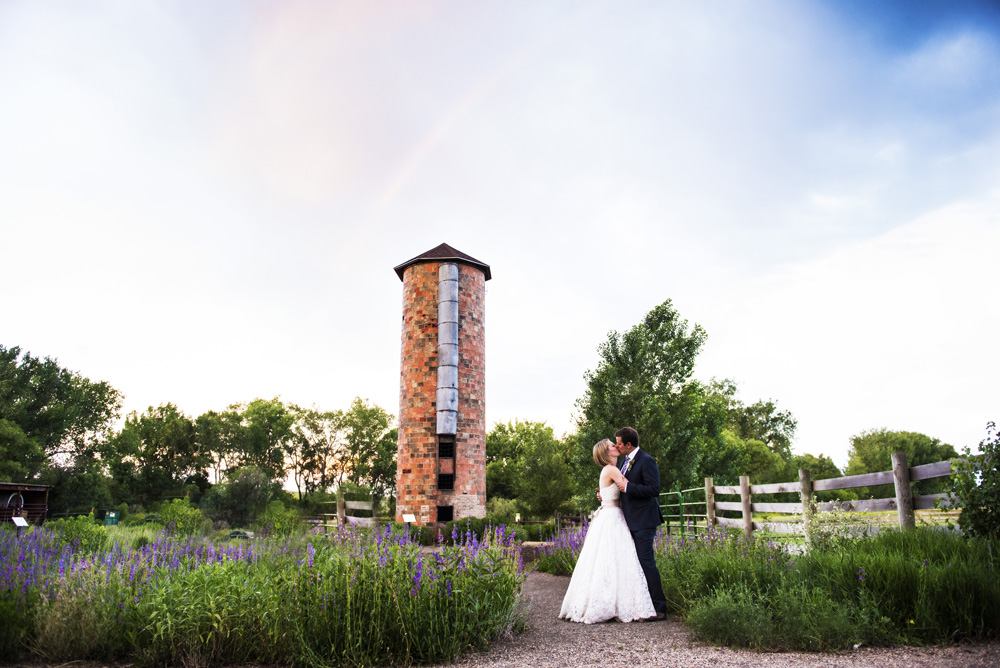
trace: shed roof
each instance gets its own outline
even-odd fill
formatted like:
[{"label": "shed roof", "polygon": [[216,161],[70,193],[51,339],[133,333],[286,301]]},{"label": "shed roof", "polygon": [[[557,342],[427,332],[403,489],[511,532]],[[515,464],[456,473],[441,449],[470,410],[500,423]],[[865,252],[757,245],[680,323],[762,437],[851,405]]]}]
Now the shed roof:
[{"label": "shed roof", "polygon": [[490,266],[442,242],[442,244],[419,255],[395,267],[394,270],[402,281],[404,277],[405,269],[414,264],[429,262],[453,261],[480,269],[484,274],[486,280],[491,280]]},{"label": "shed roof", "polygon": [[46,485],[30,483],[20,483],[0,482],[0,491],[44,491],[52,489],[53,485]]}]

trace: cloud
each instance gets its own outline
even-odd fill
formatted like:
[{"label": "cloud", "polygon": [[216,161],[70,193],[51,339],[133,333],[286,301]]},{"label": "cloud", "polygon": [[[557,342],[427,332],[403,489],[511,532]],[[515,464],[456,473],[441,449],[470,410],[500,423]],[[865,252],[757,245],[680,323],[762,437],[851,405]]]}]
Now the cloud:
[{"label": "cloud", "polygon": [[716,297],[709,323],[710,342],[700,371],[738,379],[751,399],[773,397],[799,419],[798,450],[830,455],[840,464],[846,463],[849,438],[863,430],[880,427],[923,432],[959,447],[976,444],[1000,397],[992,379],[997,370],[995,357],[983,356],[1000,324],[1000,314],[990,307],[1000,296],[1000,288],[988,259],[991,250],[1000,247],[1000,199],[994,197],[986,201],[948,206],[872,239],[844,245],[816,259],[776,269]]}]

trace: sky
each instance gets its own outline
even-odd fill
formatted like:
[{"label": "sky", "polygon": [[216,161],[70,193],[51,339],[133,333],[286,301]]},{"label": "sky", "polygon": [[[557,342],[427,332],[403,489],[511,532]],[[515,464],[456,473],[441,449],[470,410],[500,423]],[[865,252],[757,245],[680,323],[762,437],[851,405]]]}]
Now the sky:
[{"label": "sky", "polygon": [[597,348],[610,331],[625,331],[664,300],[708,334],[694,377],[733,379],[745,404],[770,398],[799,421],[793,450],[847,461],[851,437],[878,428],[921,432],[962,449],[985,438],[987,421],[1000,419],[996,253],[1000,245],[1000,11],[987,2],[886,2],[450,1],[0,2],[0,345],[19,347],[122,391],[126,412],[172,402],[191,417],[259,397],[344,410],[356,395],[398,412],[402,286],[392,267],[444,242],[492,266],[486,301],[486,421],[545,420],[559,435],[573,430],[585,372],[598,364]]}]

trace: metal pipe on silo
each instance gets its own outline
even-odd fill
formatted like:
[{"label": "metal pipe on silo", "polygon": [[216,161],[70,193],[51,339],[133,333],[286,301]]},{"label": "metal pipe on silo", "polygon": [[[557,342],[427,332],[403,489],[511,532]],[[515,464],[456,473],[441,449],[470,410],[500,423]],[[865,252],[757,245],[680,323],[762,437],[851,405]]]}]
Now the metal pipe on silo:
[{"label": "metal pipe on silo", "polygon": [[456,263],[444,263],[439,266],[438,297],[438,377],[436,397],[437,417],[437,433],[455,435],[457,431],[458,393],[458,290],[459,268]]}]

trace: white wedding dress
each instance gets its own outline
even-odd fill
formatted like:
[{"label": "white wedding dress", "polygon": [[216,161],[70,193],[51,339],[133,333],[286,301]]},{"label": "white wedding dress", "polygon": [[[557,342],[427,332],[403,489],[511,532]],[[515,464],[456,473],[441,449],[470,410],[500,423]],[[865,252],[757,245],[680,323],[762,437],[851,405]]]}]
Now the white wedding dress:
[{"label": "white wedding dress", "polygon": [[565,595],[559,617],[588,624],[608,621],[614,619],[625,622],[652,617],[656,614],[649,593],[646,580],[636,554],[634,544],[619,503],[619,488],[614,484],[601,489],[602,507],[590,525],[567,591]]}]

